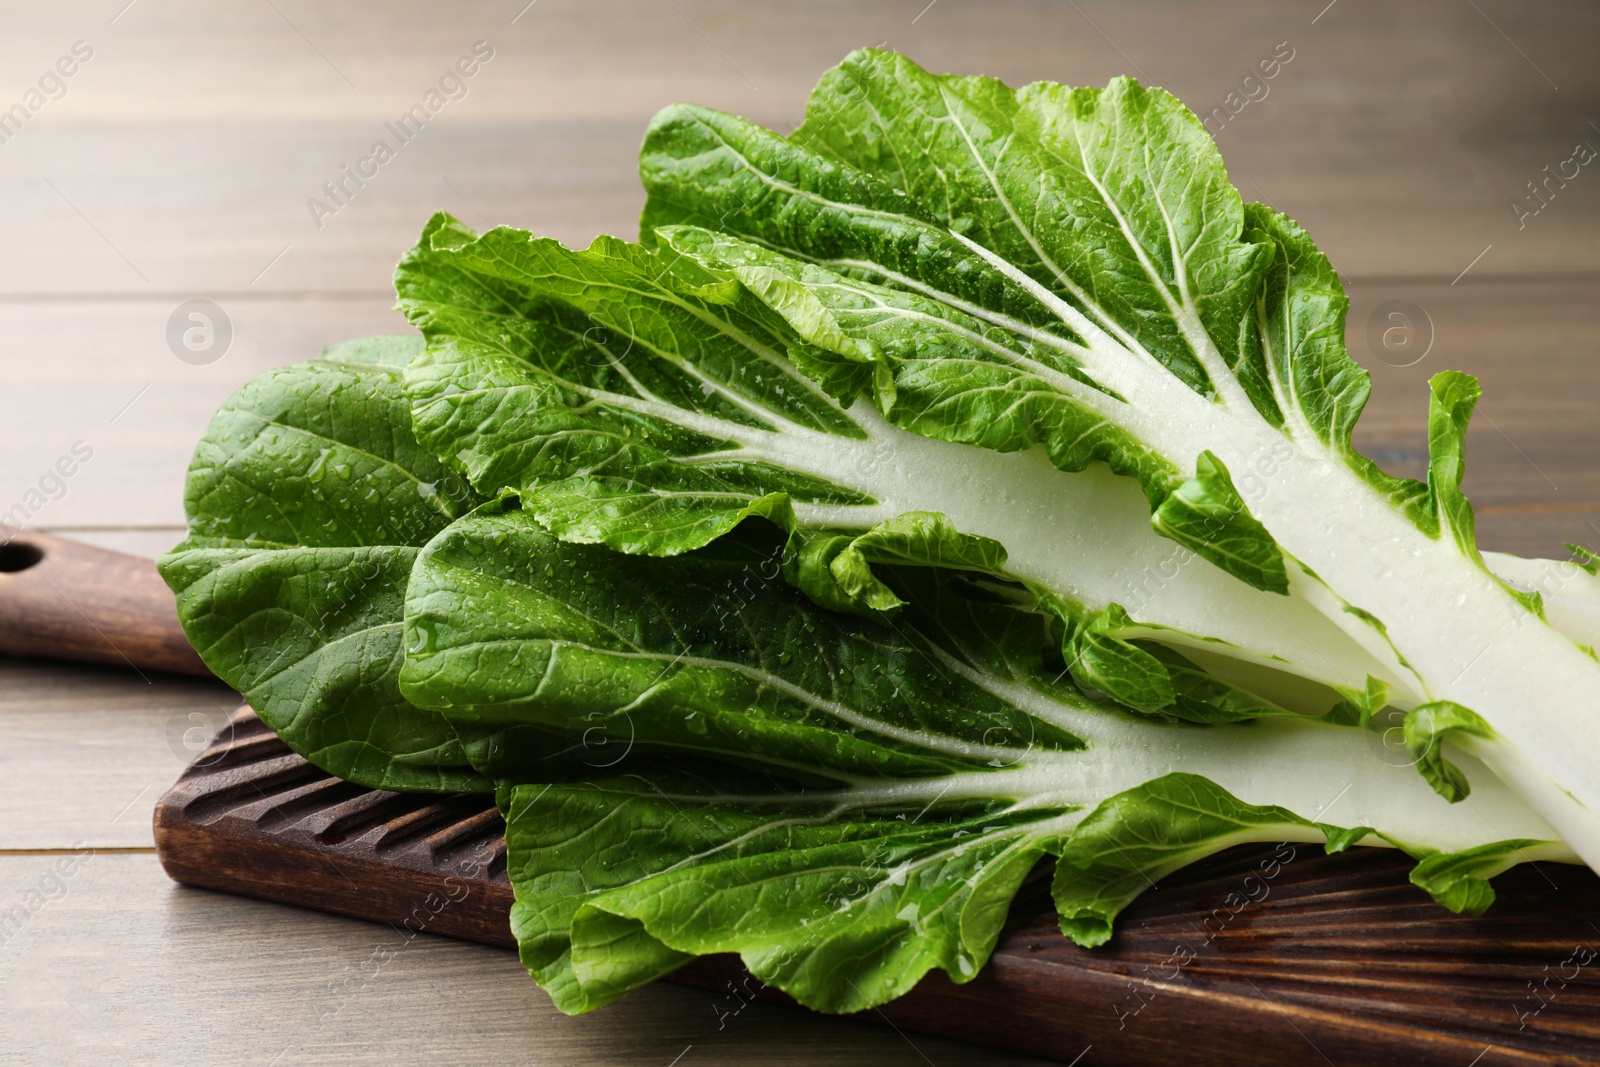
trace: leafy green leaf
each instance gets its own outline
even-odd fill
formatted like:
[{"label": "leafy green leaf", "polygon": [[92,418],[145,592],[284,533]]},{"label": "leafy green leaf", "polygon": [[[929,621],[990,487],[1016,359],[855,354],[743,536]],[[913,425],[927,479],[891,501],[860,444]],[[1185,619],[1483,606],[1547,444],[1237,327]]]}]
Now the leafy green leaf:
[{"label": "leafy green leaf", "polygon": [[1179,653],[1152,640],[1160,630],[1135,623],[1119,605],[1114,605],[1077,628],[1063,649],[1072,676],[1084,689],[1110,697],[1129,707],[1152,714],[1163,714],[1198,723],[1238,722],[1273,715],[1290,715],[1295,713],[1204,670]]},{"label": "leafy green leaf", "polygon": [[1467,424],[1481,394],[1481,388],[1474,377],[1459,372],[1445,371],[1430,378],[1429,440],[1429,486],[1434,502],[1439,527],[1451,535],[1464,552],[1476,553],[1473,509],[1460,488],[1465,470],[1465,449]]},{"label": "leafy green leaf", "polygon": [[877,611],[894,611],[903,601],[876,575],[875,564],[930,566],[994,575],[1005,574],[1006,554],[1002,546],[990,539],[962,534],[942,514],[908,512],[887,520],[856,537],[808,535],[797,530],[784,571],[789,580],[821,605],[838,610],[858,611],[861,606]]},{"label": "leafy green leaf", "polygon": [[[901,605],[891,620],[824,611],[783,580],[784,537],[759,523],[675,558],[629,556],[560,541],[507,499],[455,522],[421,553],[408,591],[404,694],[463,728],[585,739],[565,766],[494,762],[508,819],[508,849],[524,963],[564,1011],[588,1011],[701,953],[739,952],[755,975],[819,1010],[855,1011],[897,996],[932,967],[964,982],[987,958],[1019,882],[1043,856],[1062,855],[1055,882],[1068,928],[1091,940],[1151,877],[1242,840],[1323,839],[1335,850],[1367,837],[1371,824],[1393,839],[1451,852],[1486,844],[1482,819],[1441,802],[1409,768],[1371,760],[1368,732],[1289,716],[1197,727],[1092,703],[1060,683],[1054,620],[1033,610],[1024,592],[960,570],[886,564],[879,575]],[[1488,782],[1495,823],[1543,841],[1540,821],[1508,806]],[[1176,656],[1161,665],[1189,685],[1218,684]],[[1314,822],[1334,802],[1345,805],[1351,830]]]},{"label": "leafy green leaf", "polygon": [[1582,545],[1571,543],[1563,544],[1572,554],[1579,566],[1592,575],[1600,574],[1600,554]]},{"label": "leafy green leaf", "polygon": [[1324,716],[1330,721],[1348,725],[1357,725],[1370,729],[1374,728],[1374,717],[1388,705],[1390,688],[1380,680],[1369,676],[1365,688],[1341,690],[1345,698]]},{"label": "leafy green leaf", "polygon": [[1150,885],[1202,857],[1245,841],[1327,841],[1329,851],[1338,851],[1371,832],[1365,827],[1346,829],[1319,824],[1278,806],[1245,804],[1209,780],[1192,774],[1172,773],[1104,801],[1079,824],[1058,858],[1053,890],[1064,933],[1080,946],[1095,947],[1110,939],[1114,917]]},{"label": "leafy green leaf", "polygon": [[746,455],[768,441],[781,450],[781,430],[815,449],[823,440],[859,441],[867,435],[823,391],[782,358],[791,339],[751,297],[706,299],[703,276],[688,277],[635,247],[604,237],[583,253],[506,228],[470,236],[458,223],[439,215],[398,269],[401,306],[430,339],[430,349],[407,372],[419,439],[454,463],[486,495],[512,488],[549,529],[570,540],[605,544],[623,552],[674,553],[707,544],[753,514],[784,520],[792,501],[823,508],[868,504],[870,499],[819,476],[840,459],[822,450],[813,457],[824,469],[807,473]]},{"label": "leafy green leaf", "polygon": [[567,787],[518,786],[512,793],[507,832],[517,898],[513,914],[525,964],[565,1012],[589,1010],[700,954],[738,951],[756,976],[819,1011],[857,1011],[906,992],[927,971],[938,966],[958,983],[974,978],[997,941],[1007,902],[1052,841],[1049,828],[1060,812],[986,810],[970,801],[856,809],[847,797],[785,800],[752,787],[743,797],[726,796],[727,775],[713,782],[679,774],[659,773]]},{"label": "leafy green leaf", "polygon": [[[1476,542],[1474,512],[1461,487],[1465,471],[1466,427],[1481,395],[1481,388],[1476,378],[1460,372],[1444,371],[1430,379],[1429,446],[1430,453],[1428,483],[1439,528],[1452,536],[1462,553],[1483,564]],[[1522,591],[1502,581],[1499,585],[1537,616],[1543,616],[1542,598],[1537,590]]]},{"label": "leafy green leaf", "polygon": [[[1371,384],[1341,344],[1346,304],[1335,273],[1301,228],[1269,208],[1243,205],[1201,123],[1170,95],[1117,78],[1102,91],[1039,83],[1013,89],[993,79],[932,75],[901,55],[863,50],[823,77],[809,105],[807,122],[787,139],[706,109],[671,107],[656,120],[642,152],[645,239],[691,257],[709,272],[744,285],[813,345],[873,365],[869,395],[893,425],[935,439],[1041,454],[1064,473],[1097,461],[1140,479],[1160,529],[1253,587],[1287,594],[1363,650],[1357,654],[1269,651],[1273,637],[1246,640],[1139,611],[1140,620],[1184,632],[1195,644],[1215,638],[1338,689],[1359,690],[1369,675],[1386,684],[1402,707],[1444,700],[1476,709],[1508,750],[1492,762],[1596,864],[1600,857],[1600,717],[1565,710],[1592,705],[1600,674],[1590,641],[1547,625],[1542,594],[1494,578],[1475,543],[1470,508],[1460,491],[1466,421],[1478,396],[1471,378],[1448,372],[1433,381],[1428,486],[1386,475],[1356,450],[1350,436]],[[1006,546],[1014,577],[1098,611],[1127,597],[1071,598],[1072,582],[1030,571],[1033,547],[1024,534],[961,524]],[[1150,665],[1118,647],[1127,691],[1146,706],[1163,697]],[[1240,522],[1220,540],[1205,538],[1203,524],[1241,512]]]},{"label": "leafy green leaf", "polygon": [[1250,514],[1221,460],[1207,450],[1196,459],[1196,476],[1173,491],[1151,515],[1157,530],[1252,586],[1270,592],[1288,595],[1288,579],[1281,551],[1261,523]]},{"label": "leafy green leaf", "polygon": [[1430,894],[1436,902],[1456,913],[1466,912],[1475,916],[1483,915],[1496,898],[1489,879],[1517,864],[1545,857],[1550,842],[1517,839],[1488,843],[1474,848],[1453,852],[1424,853],[1408,877],[1410,881]]},{"label": "leafy green leaf", "polygon": [[1256,297],[1255,318],[1268,380],[1272,383],[1278,409],[1300,425],[1303,432],[1329,449],[1423,531],[1437,529],[1427,486],[1415,480],[1392,477],[1355,449],[1350,437],[1371,393],[1371,378],[1343,347],[1348,301],[1335,268],[1297,222],[1263,204],[1244,204],[1247,233],[1273,246],[1274,260]]},{"label": "leafy green leaf", "polygon": [[1497,739],[1494,731],[1476,712],[1449,701],[1437,701],[1415,707],[1406,714],[1403,727],[1405,745],[1425,779],[1443,797],[1453,803],[1465,799],[1471,788],[1457,766],[1444,758],[1441,744],[1448,739],[1476,738],[1487,742]]},{"label": "leafy green leaf", "polygon": [[1176,699],[1173,682],[1165,665],[1151,652],[1132,643],[1092,628],[1084,628],[1074,640],[1069,650],[1071,675],[1085,689],[1107,695],[1132,708],[1153,713],[1169,709]]},{"label": "leafy green leaf", "polygon": [[[525,510],[489,505],[435,539],[419,561],[409,589],[403,692],[412,700],[461,720],[487,724],[535,723],[558,731],[581,724],[594,739],[735,761],[763,757],[853,773],[932,775],[971,763],[984,767],[1011,749],[1078,747],[1075,736],[1039,722],[939,669],[930,651],[883,624],[854,634],[790,589],[780,578],[781,557],[772,547],[729,540],[710,552],[669,560],[620,558],[600,548],[558,542]],[[1037,643],[1045,633],[1042,617],[1009,614],[1007,624],[1031,626]]]},{"label": "leafy green leaf", "polygon": [[417,549],[476,500],[469,490],[412,439],[398,368],[421,349],[417,338],[371,338],[329,349],[322,359],[282,368],[251,381],[222,406],[195,452],[186,498],[191,536],[160,561],[161,572],[178,596],[179,615],[188,638],[214,673],[244,694],[260,716],[292,747],[333,774],[377,789],[486,790],[489,782],[471,770],[457,733],[440,715],[410,705],[398,692],[404,594]]}]

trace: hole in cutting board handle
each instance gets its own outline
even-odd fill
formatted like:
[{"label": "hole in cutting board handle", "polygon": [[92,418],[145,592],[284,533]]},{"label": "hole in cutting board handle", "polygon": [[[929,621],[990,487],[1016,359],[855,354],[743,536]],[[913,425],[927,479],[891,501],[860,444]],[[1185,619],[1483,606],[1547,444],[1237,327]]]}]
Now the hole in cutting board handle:
[{"label": "hole in cutting board handle", "polygon": [[13,540],[0,545],[0,573],[13,573],[27,570],[42,561],[45,555],[44,551],[34,543],[24,540]]}]

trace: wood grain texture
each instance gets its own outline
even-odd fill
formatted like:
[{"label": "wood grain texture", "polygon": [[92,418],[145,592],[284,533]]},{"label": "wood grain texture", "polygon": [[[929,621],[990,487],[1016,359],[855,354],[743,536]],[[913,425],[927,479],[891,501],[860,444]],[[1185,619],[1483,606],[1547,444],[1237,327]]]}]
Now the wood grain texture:
[{"label": "wood grain texture", "polygon": [[587,1017],[564,1018],[528,980],[512,951],[176,885],[153,856],[68,851],[66,855],[0,855],[0,922],[16,906],[28,916],[0,932],[0,1061],[8,1067],[340,1067],[438,1064],[455,1067],[666,1067],[679,1057],[676,1067],[927,1067],[1030,1067],[1040,1060],[758,1002],[719,1022],[722,998],[708,991],[661,983]]},{"label": "wood grain texture", "polygon": [[239,702],[239,695],[218,681],[151,672],[142,677],[131,669],[0,657],[0,852],[60,848],[152,848],[151,814],[160,795],[206,745]]},{"label": "wood grain texture", "polygon": [[[244,289],[287,244],[291,250],[254,286],[289,290],[382,289],[396,257],[436,207],[584,242],[596,232],[633,233],[640,197],[632,157],[650,115],[678,99],[724,108],[787,130],[819,73],[856,46],[885,43],[938,70],[1097,85],[1124,73],[1168,87],[1202,113],[1222,105],[1254,63],[1285,42],[1295,53],[1260,101],[1246,106],[1217,133],[1239,185],[1302,220],[1348,276],[1420,273],[1449,281],[1491,242],[1497,246],[1475,269],[1504,274],[1600,269],[1592,227],[1600,208],[1600,182],[1576,183],[1520,230],[1506,202],[1590,131],[1600,80],[1591,52],[1600,12],[1574,3],[1343,0],[1318,18],[1325,3],[1211,0],[1152,8],[1092,0],[1077,3],[830,0],[805,6],[725,0],[622,0],[599,7],[576,0],[542,0],[532,7],[482,0],[450,4],[322,5],[286,0],[278,7],[171,0],[157,8],[133,7],[113,23],[98,2],[10,6],[0,57],[20,88],[79,38],[97,48],[62,100],[43,109],[10,144],[0,182],[14,228],[0,258],[0,289],[22,293]],[[304,204],[339,167],[352,162],[477,39],[491,43],[496,58],[349,207],[318,229]]]},{"label": "wood grain texture", "polygon": [[147,560],[40,533],[13,537],[0,546],[0,653],[16,656],[39,656],[209,677],[211,673],[188,642],[177,617],[174,595]]},{"label": "wood grain texture", "polygon": [[[1088,1066],[1208,1061],[1271,1067],[1316,1054],[1336,1063],[1407,1066],[1417,1063],[1467,1063],[1492,1046],[1496,1063],[1571,1064],[1600,1059],[1600,881],[1585,867],[1527,864],[1498,879],[1499,901],[1484,919],[1449,914],[1406,881],[1407,860],[1380,848],[1330,857],[1305,844],[1232,849],[1164,880],[1127,908],[1111,945],[1088,952],[1061,936],[1041,878],[1024,888],[991,961],[978,978],[961,987],[933,974],[908,995],[862,1018]],[[488,798],[414,796],[364,790],[327,776],[288,750],[247,708],[242,708],[156,807],[154,831],[163,867],[178,881],[499,945],[511,945],[503,824]],[[735,957],[706,957],[672,977],[724,993],[728,1012],[752,997],[785,999],[745,973]]]}]

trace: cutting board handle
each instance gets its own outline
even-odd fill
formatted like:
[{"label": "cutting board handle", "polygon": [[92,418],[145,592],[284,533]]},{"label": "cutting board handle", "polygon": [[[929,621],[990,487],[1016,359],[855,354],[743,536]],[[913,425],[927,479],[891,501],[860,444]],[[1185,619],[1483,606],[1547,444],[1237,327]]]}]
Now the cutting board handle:
[{"label": "cutting board handle", "polygon": [[211,675],[185,637],[178,620],[174,597],[149,560],[45,535],[28,533],[0,543],[0,654],[60,658],[203,676]]}]

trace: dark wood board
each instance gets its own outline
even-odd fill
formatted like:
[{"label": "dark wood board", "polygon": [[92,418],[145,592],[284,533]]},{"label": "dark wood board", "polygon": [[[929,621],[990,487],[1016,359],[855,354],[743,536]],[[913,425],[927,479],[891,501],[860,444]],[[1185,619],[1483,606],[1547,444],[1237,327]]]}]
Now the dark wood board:
[{"label": "dark wood board", "polygon": [[[0,539],[0,653],[16,656],[42,656],[210,677],[210,672],[187,641],[178,619],[173,594],[148,560],[38,533]],[[0,534],[10,534],[9,528],[0,525]]]},{"label": "dark wood board", "polygon": [[[1025,889],[991,961],[977,979],[961,987],[933,974],[910,994],[862,1018],[1079,1064],[1225,1063],[1246,1067],[1294,1062],[1378,1065],[1586,1064],[1600,1062],[1600,881],[1585,867],[1540,863],[1517,867],[1497,880],[1500,899],[1484,918],[1450,915],[1406,881],[1407,862],[1388,850],[1364,849],[1333,857],[1305,845],[1242,846],[1187,868],[1146,893],[1127,910],[1111,945],[1087,952],[1059,934],[1040,879]],[[294,754],[245,706],[156,806],[155,835],[161,863],[176,881],[497,945],[512,946],[502,821],[487,798],[416,796],[366,790],[326,775]],[[752,998],[786,999],[751,977],[732,956],[705,958],[679,971],[672,980],[724,990],[730,1014]]]}]

